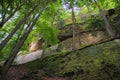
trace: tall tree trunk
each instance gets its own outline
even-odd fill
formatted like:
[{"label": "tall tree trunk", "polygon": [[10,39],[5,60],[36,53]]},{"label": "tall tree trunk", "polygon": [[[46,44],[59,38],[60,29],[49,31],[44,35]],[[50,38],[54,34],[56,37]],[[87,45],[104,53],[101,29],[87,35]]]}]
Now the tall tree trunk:
[{"label": "tall tree trunk", "polygon": [[75,25],[76,21],[74,12],[73,5],[73,0],[71,5],[72,7],[72,18],[73,30],[73,38],[72,49],[74,50],[76,48],[75,45],[76,41],[75,43]]},{"label": "tall tree trunk", "polygon": [[17,25],[11,32],[2,42],[0,45],[0,53],[1,51],[11,38],[21,26],[28,18],[32,13],[33,11],[34,13],[34,10],[40,5],[38,4],[36,5],[35,5],[33,9],[26,15],[25,16]]},{"label": "tall tree trunk", "polygon": [[40,10],[38,14],[35,18],[35,19],[30,26],[27,27],[29,27],[27,31],[25,31],[21,38],[17,43],[15,46],[15,47],[12,52],[13,54],[9,57],[7,62],[6,63],[3,67],[1,79],[4,80],[6,80],[6,75],[9,69],[17,54],[20,49],[24,43],[28,36],[31,31],[39,18],[44,10],[45,10],[45,7],[43,7],[42,10]]},{"label": "tall tree trunk", "polygon": [[103,19],[106,25],[106,29],[111,38],[115,38],[116,37],[115,32],[112,28],[112,25],[111,27],[110,23],[109,19],[107,19],[106,15],[104,11],[105,10],[102,10],[100,6],[97,2],[98,1],[94,0],[98,8]]}]

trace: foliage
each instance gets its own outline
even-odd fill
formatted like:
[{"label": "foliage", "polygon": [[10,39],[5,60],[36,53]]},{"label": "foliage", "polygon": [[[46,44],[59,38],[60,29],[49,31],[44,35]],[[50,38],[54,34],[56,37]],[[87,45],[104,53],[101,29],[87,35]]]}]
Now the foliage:
[{"label": "foliage", "polygon": [[48,24],[44,22],[40,22],[36,25],[39,27],[39,32],[40,32],[42,36],[45,41],[46,46],[53,45],[57,44],[58,42],[58,37],[57,39],[58,35],[58,30]]},{"label": "foliage", "polygon": [[120,11],[120,0],[115,0],[117,1],[112,0],[114,1],[116,5],[115,6],[115,10],[116,8],[118,15]]},{"label": "foliage", "polygon": [[[9,33],[14,29],[16,25],[18,25],[19,22],[24,18],[27,13],[28,15],[29,10],[30,10],[36,5],[32,5],[34,2],[34,4],[38,3],[38,0],[33,0],[31,1],[27,0],[24,4],[24,1],[21,2],[21,0],[19,1],[17,2],[16,0],[14,3],[14,1],[10,3],[8,2],[9,4],[5,6],[5,5],[7,2],[6,0],[2,6],[3,10],[6,12],[2,12],[0,15],[2,16],[2,21],[3,21],[9,17],[10,17],[9,21],[7,21],[3,27],[1,26],[3,28],[0,28],[0,43],[4,40]],[[22,35],[23,33],[26,29],[26,27],[31,20],[33,21],[34,17],[33,19],[34,14],[35,16],[37,12],[33,12],[31,16],[29,17],[28,18],[23,24],[22,22],[21,28],[15,33],[6,46],[6,48],[5,46],[3,50],[2,50],[0,55],[1,55],[0,57],[6,57],[6,58],[8,57],[10,52],[11,52],[12,48],[11,46],[14,46],[19,38],[21,37],[21,33]],[[40,32],[38,31],[39,32],[32,31],[32,34],[31,32],[30,36],[26,41],[23,47],[22,46],[22,50],[28,50],[29,46],[29,44],[30,44],[32,40],[38,40],[38,38],[32,36],[36,35],[36,33]],[[10,9],[13,9],[13,14],[12,11],[11,11],[7,13],[8,12],[4,10],[7,10],[7,8],[12,7],[14,6],[15,7]],[[17,9],[18,6],[21,6],[19,10],[17,10],[14,14],[15,9]],[[51,7],[48,9],[53,8],[57,8],[54,6],[48,5]],[[5,19],[3,15],[8,15]],[[44,4],[45,6],[44,2],[44,0],[41,5],[43,5]],[[14,5],[8,5],[10,4],[16,4]],[[54,30],[50,28],[52,31],[54,31]],[[51,34],[55,33],[53,32],[51,32]],[[50,9],[52,10],[54,11],[54,9]],[[18,4],[19,3],[20,1],[20,3],[21,4]],[[54,13],[54,12],[50,12],[53,13]],[[52,2],[51,4],[53,4]],[[46,36],[45,34],[44,36]]]},{"label": "foliage", "polygon": [[105,24],[104,23],[102,19],[101,21],[101,18],[97,16],[94,17],[89,19],[88,20],[88,26],[85,28],[88,30],[95,30],[104,28]]}]

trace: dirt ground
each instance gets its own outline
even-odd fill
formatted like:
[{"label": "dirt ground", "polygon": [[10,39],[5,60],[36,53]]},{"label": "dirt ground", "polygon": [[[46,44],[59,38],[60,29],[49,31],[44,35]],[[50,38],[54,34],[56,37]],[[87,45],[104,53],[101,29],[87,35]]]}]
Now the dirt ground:
[{"label": "dirt ground", "polygon": [[32,72],[32,71],[23,66],[12,66],[9,70],[7,76],[7,80],[66,80],[66,79],[62,77],[52,76],[46,73],[45,71],[41,70],[36,71]]}]

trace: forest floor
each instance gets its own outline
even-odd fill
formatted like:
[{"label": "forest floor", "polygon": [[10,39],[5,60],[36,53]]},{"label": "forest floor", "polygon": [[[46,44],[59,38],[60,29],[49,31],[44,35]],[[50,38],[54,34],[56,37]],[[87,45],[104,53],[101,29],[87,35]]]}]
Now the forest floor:
[{"label": "forest floor", "polygon": [[39,71],[30,72],[32,71],[27,68],[23,66],[12,66],[9,70],[7,76],[7,80],[67,80],[65,78],[61,77],[53,76],[48,74],[42,70],[37,70]]}]

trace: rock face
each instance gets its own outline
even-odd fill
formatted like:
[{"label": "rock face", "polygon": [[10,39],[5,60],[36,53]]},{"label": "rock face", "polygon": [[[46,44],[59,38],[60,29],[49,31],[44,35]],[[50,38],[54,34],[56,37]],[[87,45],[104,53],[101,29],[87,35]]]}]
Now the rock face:
[{"label": "rock face", "polygon": [[[42,57],[50,56],[51,55],[55,54],[60,51],[66,50],[67,52],[68,50],[71,51],[72,49],[72,45],[73,43],[72,38],[70,38],[68,39],[63,41],[58,45],[52,46],[48,48],[44,51],[44,55],[41,54],[43,54],[43,50],[39,50],[42,49],[41,45],[42,47],[41,43],[40,45],[38,41],[31,43],[30,49],[29,50],[29,54],[23,55],[21,55],[22,51],[19,53],[18,54],[18,55],[14,61],[16,64],[21,64],[33,61],[33,60],[40,59]],[[92,33],[89,32],[77,35],[75,38],[75,48],[76,50],[79,49],[79,48],[84,46],[87,45],[95,43],[103,39],[104,37],[104,33],[102,31],[98,31],[98,33],[97,31],[95,35],[97,36],[93,36]]]},{"label": "rock face", "polygon": [[34,71],[34,70],[38,70],[41,69],[49,73],[54,75],[67,77],[66,80],[120,80],[120,46],[120,39],[116,39],[116,40],[111,41],[99,44],[89,47],[82,49],[77,50],[70,52],[64,53],[60,53],[55,55],[49,56],[41,60],[37,60],[26,64],[24,65],[29,68]]},{"label": "rock face", "polygon": [[14,64],[22,64],[33,61],[33,60],[40,59],[42,55],[43,50],[37,50],[39,51],[32,52],[28,54],[24,55],[19,55],[15,58],[14,62],[16,63]]},{"label": "rock face", "polygon": [[[75,44],[74,42],[75,46],[75,49],[79,49],[81,46],[86,45],[93,44],[100,41],[105,38],[104,34],[105,33],[101,31],[97,31],[94,36],[93,34],[89,32],[76,35],[75,40]],[[60,45],[61,43],[61,48],[65,50],[72,50],[73,40],[74,39],[71,38],[67,39],[61,42]]]},{"label": "rock face", "polygon": [[17,65],[22,64],[33,61],[38,59],[52,55],[57,53],[57,50],[56,52],[58,45],[55,46],[52,46],[48,48],[44,51],[44,52],[43,54],[43,50],[39,50],[32,52],[28,53],[30,54],[21,55],[22,53],[22,51],[20,51],[14,61],[14,64]]},{"label": "rock face", "polygon": [[36,41],[31,43],[29,48],[29,52],[34,52],[38,50],[42,49],[42,43],[41,45],[39,41]]}]

